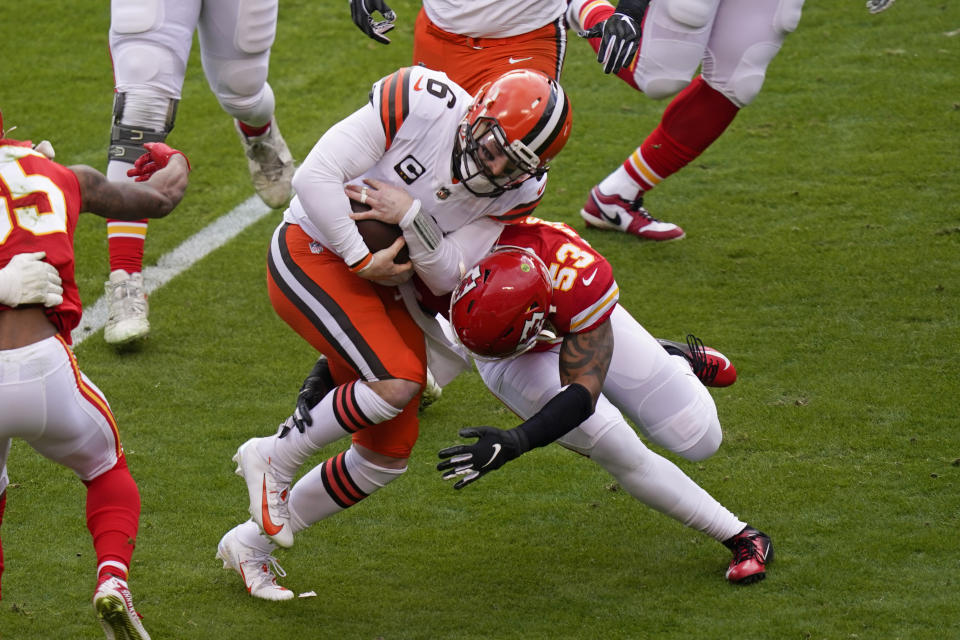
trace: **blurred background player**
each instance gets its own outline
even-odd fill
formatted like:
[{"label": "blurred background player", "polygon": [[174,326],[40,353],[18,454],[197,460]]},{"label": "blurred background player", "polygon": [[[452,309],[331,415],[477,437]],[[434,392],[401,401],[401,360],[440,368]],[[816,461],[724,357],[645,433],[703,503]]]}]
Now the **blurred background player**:
[{"label": "blurred background player", "polygon": [[[0,265],[7,269],[27,256],[40,257],[56,269],[62,284],[51,288],[50,274],[38,284],[24,277],[19,295],[0,301],[0,453],[0,524],[9,483],[6,466],[11,437],[20,437],[40,454],[73,470],[86,487],[86,519],[97,560],[93,605],[107,638],[145,640],[149,638],[133,605],[127,582],[139,522],[140,502],[138,487],[130,474],[114,417],[102,392],[80,371],[70,345],[72,331],[79,322],[82,310],[74,275],[73,235],[80,211],[117,219],[166,216],[184,196],[189,166],[184,155],[162,144],[146,145],[146,152],[130,170],[131,176],[147,182],[112,182],[91,167],[80,165],[64,167],[31,148],[29,143],[0,138],[0,203],[12,214],[6,217],[6,230],[0,229]],[[36,295],[23,295],[24,288]]]},{"label": "blurred background player", "polygon": [[[424,0],[415,22],[413,63],[445,72],[452,80],[473,95],[485,83],[508,71],[525,68],[539,71],[559,82],[566,49],[567,35],[563,17],[566,6],[566,0],[475,0],[468,2],[455,2],[439,0]],[[384,34],[393,28],[396,18],[395,12],[382,0],[350,0],[352,17],[356,25],[373,40],[386,44],[390,42]],[[376,20],[374,12],[379,12],[384,19]]]},{"label": "blurred background player", "polygon": [[[417,409],[427,370],[425,335],[410,315],[404,291],[397,287],[415,273],[436,296],[451,292],[467,268],[490,250],[506,222],[525,218],[543,198],[549,163],[569,139],[572,113],[564,90],[548,77],[530,69],[507,72],[472,97],[441,72],[409,66],[385,77],[373,85],[367,104],[326,131],[294,175],[295,195],[271,241],[268,257],[268,292],[276,313],[327,360],[335,388],[311,410],[309,429],[282,428],[277,434],[244,442],[234,457],[248,490],[249,520],[224,534],[216,555],[241,576],[251,596],[274,600],[291,599],[293,593],[277,584],[271,566],[273,549],[293,545],[295,533],[358,504],[402,475],[419,433]],[[370,217],[399,225],[403,235],[386,248],[371,253],[353,220]],[[351,445],[307,472],[291,487],[299,467],[326,445],[348,438]],[[398,265],[393,261],[405,240],[411,261]],[[351,213],[351,200],[371,208],[367,213]]]},{"label": "blurred background player", "polygon": [[[270,50],[276,35],[278,0],[243,2],[232,0],[112,0],[109,40],[115,79],[115,92],[107,171],[110,180],[128,180],[126,172],[142,153],[144,142],[162,142],[173,129],[194,33],[198,34],[203,69],[210,87],[223,109],[232,117],[248,161],[248,165],[255,190],[268,207],[281,208],[290,199],[294,160],[276,124],[274,94],[267,80]],[[149,333],[148,308],[141,268],[148,220],[107,220],[110,275],[105,287],[109,313],[103,336],[108,343],[121,344],[145,337]]]},{"label": "blurred background player", "polygon": [[620,0],[616,8],[606,0],[571,0],[566,16],[571,28],[590,36],[590,44],[597,52],[605,73],[614,73],[650,98],[661,99],[673,96],[658,125],[622,165],[593,188],[580,214],[589,227],[623,231],[642,239],[664,241],[684,238],[684,232],[678,225],[654,219],[644,206],[644,194],[694,160],[720,136],[741,109],[754,101],[763,84],[767,67],[778,52],[787,34],[797,29],[804,0]]}]

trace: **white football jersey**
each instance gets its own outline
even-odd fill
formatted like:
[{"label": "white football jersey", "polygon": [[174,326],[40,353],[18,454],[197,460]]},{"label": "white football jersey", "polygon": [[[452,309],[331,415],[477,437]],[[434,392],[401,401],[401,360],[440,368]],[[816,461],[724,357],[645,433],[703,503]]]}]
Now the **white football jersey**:
[{"label": "white football jersey", "polygon": [[441,72],[421,67],[406,67],[374,83],[368,104],[326,131],[293,177],[295,193],[284,219],[299,225],[313,238],[342,257],[349,266],[363,260],[368,252],[350,216],[350,204],[343,190],[345,183],[359,184],[365,178],[374,178],[402,188],[421,202],[421,211],[433,218],[445,238],[470,224],[472,233],[461,233],[456,236],[458,255],[434,267],[449,271],[454,285],[464,264],[469,266],[487,252],[500,231],[500,222],[519,220],[532,212],[542,197],[547,178],[531,179],[497,197],[478,197],[453,178],[452,157],[457,129],[473,98]]}]

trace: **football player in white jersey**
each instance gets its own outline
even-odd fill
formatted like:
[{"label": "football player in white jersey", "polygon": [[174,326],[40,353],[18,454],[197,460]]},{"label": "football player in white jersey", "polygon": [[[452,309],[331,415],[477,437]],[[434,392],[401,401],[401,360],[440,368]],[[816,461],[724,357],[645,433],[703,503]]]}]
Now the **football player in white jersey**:
[{"label": "football player in white jersey", "polygon": [[630,156],[613,172],[592,189],[580,213],[588,227],[622,231],[645,240],[666,241],[684,238],[684,230],[675,224],[654,219],[644,206],[644,194],[702,154],[726,129],[741,109],[751,103],[761,90],[769,64],[777,54],[786,36],[797,28],[804,0],[619,0],[616,8],[606,0],[571,0],[566,15],[569,26],[587,37],[606,73],[613,73],[652,99],[672,98],[656,128]]},{"label": "football player in white jersey", "polygon": [[650,440],[690,460],[703,460],[716,452],[723,437],[716,406],[705,386],[729,386],[737,377],[729,359],[690,336],[686,344],[654,339],[618,302],[619,291],[609,263],[567,225],[529,218],[504,230],[494,251],[472,268],[452,294],[448,308],[451,337],[472,356],[488,389],[525,422],[515,428],[473,427],[461,430],[460,436],[479,439],[474,443],[442,449],[438,469],[460,489],[533,448],[556,442],[589,458],[611,473],[622,487],[636,499],[723,543],[734,553],[725,575],[729,581],[745,585],[762,579],[774,553],[769,537],[737,518],[672,463],[647,448],[623,416],[628,416]]},{"label": "football player in white jersey", "polygon": [[[480,90],[474,98],[442,73],[411,66],[384,77],[374,85],[367,104],[325,132],[294,175],[294,196],[272,238],[268,256],[268,291],[276,313],[327,359],[335,388],[310,412],[308,429],[289,429],[289,421],[276,435],[248,440],[237,451],[238,472],[246,481],[251,519],[230,530],[221,540],[217,551],[226,568],[239,572],[252,596],[281,601],[294,595],[275,583],[270,554],[278,546],[291,547],[296,532],[352,506],[403,474],[418,433],[417,409],[427,373],[425,334],[408,312],[403,293],[395,286],[416,274],[436,296],[452,291],[468,267],[489,251],[506,222],[524,218],[541,201],[550,160],[561,150],[570,134],[571,112],[566,95],[555,81],[533,70],[510,71]],[[389,248],[370,252],[354,220],[371,216],[400,225],[403,234]],[[294,473],[316,450],[350,435],[352,445],[308,472],[291,488]],[[405,241],[411,262],[396,265],[395,258]],[[351,213],[351,200],[373,208],[369,213]]]},{"label": "football player in white jersey", "polygon": [[[114,68],[115,92],[107,171],[110,180],[128,180],[126,172],[143,152],[144,142],[163,142],[173,128],[194,33],[198,34],[203,69],[209,85],[222,107],[233,119],[246,156],[254,187],[261,199],[272,208],[282,208],[290,198],[294,160],[276,125],[274,92],[267,80],[270,51],[276,34],[278,0],[111,0],[110,50]],[[148,307],[141,274],[147,219],[135,221],[107,220],[110,277],[105,286],[109,312],[104,334],[107,343],[122,344],[145,337],[149,333]]]}]

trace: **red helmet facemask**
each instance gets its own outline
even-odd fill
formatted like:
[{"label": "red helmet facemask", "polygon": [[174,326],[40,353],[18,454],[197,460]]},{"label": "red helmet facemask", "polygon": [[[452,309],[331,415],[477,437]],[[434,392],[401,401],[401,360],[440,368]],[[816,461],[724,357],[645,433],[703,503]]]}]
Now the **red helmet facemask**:
[{"label": "red helmet facemask", "polygon": [[[514,70],[481,87],[459,127],[453,153],[453,173],[474,195],[493,197],[516,187],[529,178],[542,176],[548,169],[549,162],[562,149],[569,137],[572,120],[569,102],[563,89],[553,80],[541,73],[530,70]],[[502,163],[503,169],[497,172],[494,167]]]},{"label": "red helmet facemask", "polygon": [[551,310],[552,280],[545,264],[529,250],[513,247],[504,247],[495,251],[475,265],[461,280],[451,297],[450,322],[458,341],[474,356],[481,359],[494,359],[512,357],[522,353],[534,346]]}]

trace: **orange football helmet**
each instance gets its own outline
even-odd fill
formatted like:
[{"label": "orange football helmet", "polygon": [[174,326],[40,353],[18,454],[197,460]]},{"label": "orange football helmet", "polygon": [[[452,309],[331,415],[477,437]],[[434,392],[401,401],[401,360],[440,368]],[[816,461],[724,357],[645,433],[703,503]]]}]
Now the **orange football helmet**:
[{"label": "orange football helmet", "polygon": [[[560,152],[569,138],[572,122],[570,103],[564,91],[556,81],[537,71],[523,69],[510,71],[481,87],[459,126],[453,156],[454,175],[475,195],[493,197],[516,187],[529,178],[542,176],[548,169],[549,162]],[[491,168],[491,161],[498,156],[506,156],[505,168],[498,173]]]}]

